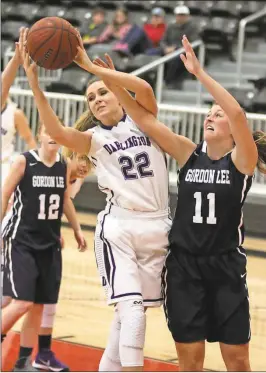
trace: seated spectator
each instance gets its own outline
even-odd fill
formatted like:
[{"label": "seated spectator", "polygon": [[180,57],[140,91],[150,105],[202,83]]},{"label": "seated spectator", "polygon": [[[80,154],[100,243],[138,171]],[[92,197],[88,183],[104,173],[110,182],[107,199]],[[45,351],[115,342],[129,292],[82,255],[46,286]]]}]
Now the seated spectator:
[{"label": "seated spectator", "polygon": [[115,13],[115,15],[112,24],[107,26],[101,35],[98,37],[97,42],[100,43],[107,43],[115,41],[122,40],[129,31],[130,30],[132,26],[129,21],[128,16],[128,12],[127,10],[123,8],[119,8]]},{"label": "seated spectator", "polygon": [[166,28],[165,19],[164,20],[165,14],[164,9],[157,7],[151,10],[151,18],[150,23],[146,23],[143,27],[144,30],[146,34],[152,43],[153,47],[158,47],[161,40],[165,32]]},{"label": "seated spectator", "polygon": [[[176,22],[169,25],[159,46],[162,48],[163,55],[169,54],[182,47],[182,39],[183,35],[186,35],[188,39],[192,42],[200,38],[197,26],[190,18],[190,12],[188,7],[184,5],[180,5],[174,8],[174,13],[176,16]],[[165,81],[167,85],[175,85],[176,81],[179,77],[180,73],[185,71],[184,66],[179,56],[178,56],[167,63]]]},{"label": "seated spectator", "polygon": [[85,46],[90,45],[97,43],[98,38],[103,32],[106,29],[107,23],[105,19],[106,13],[105,15],[105,10],[101,8],[97,8],[93,11],[92,20],[88,25],[88,29],[87,34],[83,35],[83,42]]},{"label": "seated spectator", "polygon": [[90,48],[90,52],[93,58],[102,54],[111,52],[115,44],[122,41],[132,28],[132,24],[130,24],[128,17],[128,12],[125,8],[120,8],[116,10],[114,18],[112,24],[108,25],[97,39],[97,44],[95,44]]}]

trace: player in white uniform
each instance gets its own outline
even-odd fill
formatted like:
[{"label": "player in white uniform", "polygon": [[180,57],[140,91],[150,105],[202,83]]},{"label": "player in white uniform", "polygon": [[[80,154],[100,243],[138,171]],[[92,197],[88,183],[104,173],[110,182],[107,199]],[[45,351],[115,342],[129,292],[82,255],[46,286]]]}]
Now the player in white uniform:
[{"label": "player in white uniform", "polygon": [[[146,321],[144,307],[154,307],[162,305],[161,288],[161,272],[165,259],[171,222],[168,216],[168,177],[165,156],[161,149],[140,131],[123,109],[116,97],[101,80],[92,83],[88,86],[86,94],[89,108],[88,114],[83,116],[83,120],[91,121],[93,128],[85,133],[81,133],[72,128],[62,128],[56,116],[39,86],[36,65],[30,63],[28,56],[24,49],[24,66],[42,120],[52,138],[79,153],[88,155],[95,169],[100,189],[107,194],[106,209],[99,214],[95,237],[95,250],[98,268],[107,297],[108,304],[117,306],[108,343],[100,364],[100,371],[142,370],[144,363],[143,351],[145,335]],[[142,93],[142,104],[156,115],[157,107],[151,87]],[[83,49],[78,58],[85,59],[86,53]],[[27,30],[22,30],[26,39]]]},{"label": "player in white uniform", "polygon": [[33,134],[32,134],[26,117],[22,110],[18,109],[15,104],[8,100],[9,90],[15,79],[21,61],[18,47],[16,46],[15,54],[9,62],[2,74],[1,83],[2,83],[1,106],[1,142],[2,146],[1,151],[1,178],[2,186],[9,171],[11,162],[14,155],[14,146],[16,131],[26,142],[29,149],[36,148],[36,143]]}]

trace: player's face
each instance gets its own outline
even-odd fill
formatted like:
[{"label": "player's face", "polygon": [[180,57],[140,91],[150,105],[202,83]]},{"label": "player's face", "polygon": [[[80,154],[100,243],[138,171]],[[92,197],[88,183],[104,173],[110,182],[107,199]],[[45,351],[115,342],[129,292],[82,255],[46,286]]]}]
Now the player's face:
[{"label": "player's face", "polygon": [[213,105],[206,118],[204,122],[204,140],[209,141],[216,139],[214,140],[225,140],[231,137],[231,133],[229,123],[228,117],[226,115],[219,105]]},{"label": "player's face", "polygon": [[46,131],[44,126],[43,125],[40,133],[39,138],[39,139],[44,149],[48,151],[49,152],[56,152],[59,150],[60,146],[60,144],[56,143]]},{"label": "player's face", "polygon": [[103,81],[98,81],[91,84],[87,89],[87,101],[90,109],[92,113],[95,117],[97,119],[103,123],[108,123],[108,121],[112,124],[113,118],[117,116],[117,111],[121,108],[117,99],[115,95],[109,90],[108,90]]},{"label": "player's face", "polygon": [[75,174],[75,177],[78,178],[84,178],[88,175],[89,171],[89,165],[84,158],[77,156],[75,156],[72,160],[72,166],[73,174]]}]

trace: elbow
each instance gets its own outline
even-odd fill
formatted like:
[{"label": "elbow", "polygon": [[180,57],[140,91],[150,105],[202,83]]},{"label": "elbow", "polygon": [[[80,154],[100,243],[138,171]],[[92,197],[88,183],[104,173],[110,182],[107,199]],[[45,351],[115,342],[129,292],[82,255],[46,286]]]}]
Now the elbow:
[{"label": "elbow", "polygon": [[141,87],[142,93],[146,95],[146,94],[150,95],[152,94],[153,96],[153,90],[151,86],[148,82],[143,79],[141,79],[142,82]]}]

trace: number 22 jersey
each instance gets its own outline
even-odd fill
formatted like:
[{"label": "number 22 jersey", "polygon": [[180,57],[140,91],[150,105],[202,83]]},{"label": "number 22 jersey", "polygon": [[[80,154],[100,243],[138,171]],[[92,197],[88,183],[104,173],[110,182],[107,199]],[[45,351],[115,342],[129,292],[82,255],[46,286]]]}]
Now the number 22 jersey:
[{"label": "number 22 jersey", "polygon": [[88,156],[94,166],[95,172],[97,176],[99,189],[107,195],[106,201],[124,209],[149,212],[164,211],[168,211],[168,174],[166,163],[165,155],[162,150],[145,135],[137,126],[128,115],[125,115],[116,126],[108,127],[103,125],[95,127],[89,130],[92,134],[91,148]]},{"label": "number 22 jersey", "polygon": [[199,145],[179,172],[178,189],[178,197],[177,206],[173,223],[169,237],[170,246],[172,251],[181,250],[194,255],[211,255],[236,249],[237,247],[241,246],[244,240],[244,234],[243,215],[242,208],[252,183],[252,176],[245,175],[238,171],[233,162],[231,156],[231,152],[227,154],[219,160],[211,160],[208,156],[206,150],[206,143],[204,142]]},{"label": "number 22 jersey", "polygon": [[26,159],[26,163],[24,175],[14,191],[14,199],[11,214],[3,232],[3,239],[13,239],[17,242],[36,250],[41,250],[60,247],[60,239],[61,219],[63,211],[64,195],[66,188],[66,181],[67,165],[60,154],[57,154],[57,159],[53,166],[49,167],[44,164],[40,158],[37,150],[31,150],[22,154]]}]

